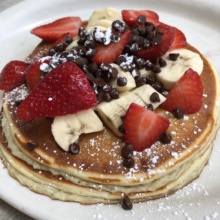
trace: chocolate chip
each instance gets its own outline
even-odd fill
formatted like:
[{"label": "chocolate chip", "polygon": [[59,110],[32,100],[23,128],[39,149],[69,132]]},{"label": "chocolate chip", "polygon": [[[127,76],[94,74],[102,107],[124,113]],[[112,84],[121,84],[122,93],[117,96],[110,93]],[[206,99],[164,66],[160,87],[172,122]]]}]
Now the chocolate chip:
[{"label": "chocolate chip", "polygon": [[125,86],[127,83],[127,78],[125,77],[118,77],[117,81],[117,85],[123,87],[121,86]]},{"label": "chocolate chip", "polygon": [[151,75],[147,75],[149,76],[146,76],[146,84],[152,85],[153,84],[157,81],[156,80],[155,76]]},{"label": "chocolate chip", "polygon": [[133,205],[131,201],[127,195],[125,195],[123,200],[122,203],[122,208],[125,210],[131,210],[133,207]]},{"label": "chocolate chip", "polygon": [[123,123],[122,125],[121,125],[118,127],[118,131],[123,134],[125,134],[125,131]]},{"label": "chocolate chip", "polygon": [[112,85],[107,83],[108,84],[105,84],[102,88],[103,91],[106,92],[110,92],[112,89]]},{"label": "chocolate chip", "polygon": [[150,101],[154,103],[155,102],[160,102],[160,98],[157,92],[153,92],[150,96]]},{"label": "chocolate chip", "polygon": [[96,50],[94,49],[88,49],[90,50],[86,51],[85,56],[86,54],[86,57],[90,58],[96,54]]},{"label": "chocolate chip", "polygon": [[144,107],[149,110],[154,111],[154,108],[152,104],[150,103],[146,105],[148,106]]},{"label": "chocolate chip", "polygon": [[79,153],[80,152],[80,148],[78,144],[77,143],[74,143],[70,144],[69,148],[69,152],[75,155]]},{"label": "chocolate chip", "polygon": [[102,87],[107,83],[101,78],[95,78],[94,82],[97,86]]},{"label": "chocolate chip", "polygon": [[89,64],[88,65],[88,69],[91,73],[95,73],[98,69],[98,65],[94,62],[93,62]]},{"label": "chocolate chip", "polygon": [[111,75],[112,78],[116,79],[118,76],[118,70],[114,67],[113,67],[109,69],[109,71]]},{"label": "chocolate chip", "polygon": [[152,71],[155,73],[160,73],[161,72],[160,65],[158,64],[154,65],[153,64]]},{"label": "chocolate chip", "polygon": [[148,71],[152,69],[154,65],[153,64],[151,61],[147,60],[145,63],[145,69]]},{"label": "chocolate chip", "polygon": [[138,44],[137,43],[133,43],[130,48],[131,53],[132,52],[136,52],[140,49]]},{"label": "chocolate chip", "polygon": [[33,151],[38,145],[38,143],[34,142],[28,142],[27,145],[29,151]]},{"label": "chocolate chip", "polygon": [[176,117],[178,119],[182,119],[184,115],[183,111],[181,110],[183,109],[177,108],[179,109],[175,109],[173,112],[174,117]]},{"label": "chocolate chip", "polygon": [[142,15],[139,15],[137,19],[137,21],[141,24],[145,24],[146,20],[146,16]]},{"label": "chocolate chip", "polygon": [[71,36],[67,36],[65,37],[65,41],[68,45],[69,44],[73,42],[73,38],[69,37]]},{"label": "chocolate chip", "polygon": [[131,145],[127,145],[123,147],[121,151],[121,154],[123,158],[128,158],[133,157],[133,151],[134,153],[133,146]]},{"label": "chocolate chip", "polygon": [[115,20],[112,24],[112,28],[116,30],[116,31],[123,32],[126,30],[126,26],[125,23],[119,20]]},{"label": "chocolate chip", "polygon": [[86,40],[84,44],[84,45],[87,50],[90,49],[95,49],[95,45],[96,47],[95,42],[94,40]]},{"label": "chocolate chip", "polygon": [[103,63],[100,65],[100,69],[104,71],[109,71],[110,67],[111,68],[113,67],[108,63]]},{"label": "chocolate chip", "polygon": [[117,58],[116,63],[116,64],[120,65],[121,63],[126,62],[126,57],[123,55],[121,55]]},{"label": "chocolate chip", "polygon": [[55,48],[56,52],[61,52],[65,49],[63,43],[59,43],[55,46],[54,50]]},{"label": "chocolate chip", "polygon": [[119,41],[121,38],[119,34],[112,34],[111,37],[111,41],[115,42],[119,42]]},{"label": "chocolate chip", "polygon": [[139,87],[145,84],[146,82],[146,78],[140,76],[135,78],[136,86]]},{"label": "chocolate chip", "polygon": [[161,58],[158,59],[158,63],[160,66],[161,67],[165,67],[167,64],[165,60],[161,57]]},{"label": "chocolate chip", "polygon": [[127,168],[132,168],[134,166],[135,162],[133,158],[134,157],[130,157],[128,158],[124,158],[123,162],[123,166]]},{"label": "chocolate chip", "polygon": [[153,83],[152,86],[154,89],[160,93],[162,93],[164,89],[162,83],[161,83],[158,81],[157,81]]},{"label": "chocolate chip", "polygon": [[171,142],[172,138],[170,134],[168,133],[162,133],[164,134],[160,135],[159,140],[162,144],[167,144]]},{"label": "chocolate chip", "polygon": [[145,27],[143,27],[139,26],[137,29],[139,33],[140,36],[144,37],[146,33],[146,31]]},{"label": "chocolate chip", "polygon": [[118,99],[119,97],[119,93],[117,89],[115,88],[111,90],[110,95],[112,99]]},{"label": "chocolate chip", "polygon": [[78,36],[81,37],[85,37],[86,35],[86,30],[82,27],[80,27],[78,31]]},{"label": "chocolate chip", "polygon": [[162,39],[161,35],[157,35],[153,37],[152,41],[153,45],[160,45],[162,43]]},{"label": "chocolate chip", "polygon": [[150,41],[152,41],[154,37],[154,35],[153,30],[151,33],[150,31],[147,35],[147,39]]},{"label": "chocolate chip", "polygon": [[178,53],[170,53],[169,56],[170,60],[175,61],[177,60],[180,54]]},{"label": "chocolate chip", "polygon": [[82,58],[78,57],[74,60],[75,65],[76,63],[78,67],[79,66],[81,68],[85,65],[84,60]]},{"label": "chocolate chip", "polygon": [[145,64],[145,60],[143,58],[139,58],[135,60],[135,65],[136,63],[137,68],[141,69],[144,68]]},{"label": "chocolate chip", "polygon": [[112,99],[110,93],[104,93],[103,96],[103,100],[107,102],[110,102]]},{"label": "chocolate chip", "polygon": [[53,48],[49,50],[49,56],[53,56],[56,52],[57,51]]}]

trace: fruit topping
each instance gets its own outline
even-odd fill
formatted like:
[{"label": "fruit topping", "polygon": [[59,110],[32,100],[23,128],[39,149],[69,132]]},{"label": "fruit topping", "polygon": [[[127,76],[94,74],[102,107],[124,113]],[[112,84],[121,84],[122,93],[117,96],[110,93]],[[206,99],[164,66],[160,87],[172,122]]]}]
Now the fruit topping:
[{"label": "fruit topping", "polygon": [[63,35],[63,34],[68,33],[73,37],[77,35],[78,33],[79,28],[81,27],[82,23],[81,19],[78,17],[66,17],[59,19],[54,21],[54,22],[37,27],[32,30],[31,33],[39,37],[44,40],[49,41],[55,41]]},{"label": "fruit topping", "polygon": [[76,113],[76,112],[88,109],[96,105],[97,101],[96,96],[85,75],[79,67],[75,64],[71,62],[66,62],[61,64],[54,69],[45,76],[38,85],[29,95],[19,106],[17,110],[17,114],[19,119],[24,120],[30,120],[35,119],[41,117],[52,117]]},{"label": "fruit topping", "polygon": [[3,69],[0,75],[0,90],[10,91],[11,90],[22,85],[24,83],[25,79],[25,71],[27,67],[27,65],[25,62],[21,61],[13,60],[14,61],[10,61]]},{"label": "fruit topping", "polygon": [[148,148],[157,141],[158,141],[160,136],[164,133],[165,133],[169,126],[169,120],[152,111],[142,107],[134,103],[132,103],[126,113],[124,121],[125,136],[125,140],[127,143],[132,145],[135,151],[142,151],[147,148]]},{"label": "fruit topping", "polygon": [[[146,39],[145,37],[144,41],[143,45],[139,44],[137,50],[133,51],[134,54],[139,57],[153,61],[155,61],[162,56],[168,51],[174,40],[175,33],[174,30],[175,28],[172,27],[164,24],[159,24],[156,28],[148,33]],[[132,39],[130,50],[132,50],[132,46],[133,48],[135,43]],[[143,37],[145,36],[140,35],[139,36]],[[136,38],[134,35],[134,39]],[[146,33],[143,34],[146,35]]]},{"label": "fruit topping", "polygon": [[174,40],[169,49],[169,51],[171,51],[175,49],[183,48],[185,47],[187,42],[186,39],[186,38],[182,31],[181,31],[175,27],[174,28]]},{"label": "fruit topping", "polygon": [[163,107],[167,110],[171,112],[178,110],[176,109],[181,109],[184,114],[190,114],[195,113],[201,108],[202,104],[203,91],[203,87],[199,74],[195,71],[190,68],[184,74],[176,83],[171,90],[168,95],[166,100],[163,104]]},{"label": "fruit topping", "polygon": [[95,48],[96,52],[94,56],[92,56],[91,60],[94,62],[98,63],[96,64],[107,63],[111,63],[115,62],[117,58],[122,52],[124,48],[128,42],[130,38],[130,32],[131,31],[127,30],[125,32],[121,34],[120,40],[117,42],[111,42],[109,45],[97,44]]},{"label": "fruit topping", "polygon": [[26,71],[26,80],[27,86],[29,91],[32,91],[38,84],[43,77],[44,75],[44,71],[42,69],[43,66],[45,68],[43,69],[50,68],[48,64],[49,62],[49,57],[48,59],[38,60],[35,61],[31,63],[28,67]]},{"label": "fruit topping", "polygon": [[157,24],[159,20],[159,18],[158,14],[152,11],[148,10],[122,10],[122,17],[124,21],[129,27],[133,27],[137,24],[143,24],[147,22],[151,22],[152,23]]}]

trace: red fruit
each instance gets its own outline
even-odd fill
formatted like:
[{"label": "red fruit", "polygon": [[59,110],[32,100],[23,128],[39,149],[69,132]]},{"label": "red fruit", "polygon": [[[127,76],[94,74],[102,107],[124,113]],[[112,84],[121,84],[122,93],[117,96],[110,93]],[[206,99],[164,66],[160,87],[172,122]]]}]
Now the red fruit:
[{"label": "red fruit", "polygon": [[59,38],[64,34],[66,33],[70,33],[72,37],[76,36],[78,33],[79,28],[81,27],[82,23],[81,19],[78,17],[66,17],[54,21],[54,22],[37,27],[32,30],[31,33],[47,41],[55,41]]},{"label": "red fruit", "polygon": [[143,15],[147,17],[146,18],[147,22],[151,22],[155,24],[157,24],[159,20],[159,18],[158,14],[152,11],[148,10],[122,10],[122,17],[124,22],[130,27],[132,27],[137,24],[137,19],[139,15]]},{"label": "red fruit", "polygon": [[29,91],[31,91],[37,86],[41,79],[43,75],[43,73],[40,68],[41,64],[43,63],[47,64],[49,63],[49,59],[45,59],[47,60],[41,61],[39,60],[35,61],[29,65],[26,71],[26,81]]},{"label": "red fruit", "polygon": [[174,40],[174,28],[170,26],[164,24],[160,24],[156,27],[164,33],[162,36],[162,43],[161,43],[158,45],[152,45],[150,48],[146,49],[143,48],[135,53],[136,56],[143,58],[148,59],[152,61],[156,61],[159,57],[163,56],[168,50],[172,44]]},{"label": "red fruit", "polygon": [[70,62],[66,62],[61,64],[54,69],[50,72],[43,78],[39,84],[19,106],[17,110],[17,115],[20,120],[30,120],[35,119],[41,117],[52,117],[70,114],[72,114],[82,110],[85,110],[97,105],[97,99],[95,93],[85,75],[79,67],[74,63]]},{"label": "red fruit", "polygon": [[158,140],[161,134],[163,134],[168,129],[169,125],[169,120],[159,115],[154,112],[144,108],[134,103],[132,103],[126,113],[124,123],[125,135],[125,139],[127,143],[132,145],[135,151],[142,151],[147,148],[148,148]]},{"label": "red fruit", "polygon": [[23,84],[25,80],[25,71],[27,67],[26,63],[22,61],[21,61],[13,60],[15,61],[10,61],[3,69],[0,76],[0,90],[10,91],[11,90]]},{"label": "red fruit", "polygon": [[168,95],[166,100],[163,104],[163,107],[167,110],[172,112],[173,111],[179,108],[186,114],[190,114],[195,113],[201,108],[202,104],[203,91],[203,87],[199,74],[191,69],[188,69],[184,74],[177,82],[171,90]]},{"label": "red fruit", "polygon": [[103,62],[109,63],[113,63],[122,52],[124,48],[128,42],[130,38],[130,32],[131,31],[127,30],[122,34],[121,35],[121,39],[117,42],[112,42],[108,45],[105,45],[100,43],[96,46],[95,51],[96,49],[96,53],[91,59],[92,61],[97,63],[98,64],[105,63]]},{"label": "red fruit", "polygon": [[187,42],[186,39],[185,34],[184,36],[183,32],[176,28],[174,28],[174,40],[169,49],[169,51],[176,49],[185,47]]}]

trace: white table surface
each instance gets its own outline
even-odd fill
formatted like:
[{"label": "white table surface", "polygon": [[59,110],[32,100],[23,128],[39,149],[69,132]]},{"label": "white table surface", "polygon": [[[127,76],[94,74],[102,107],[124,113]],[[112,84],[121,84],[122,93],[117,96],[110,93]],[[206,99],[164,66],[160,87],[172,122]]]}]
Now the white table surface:
[{"label": "white table surface", "polygon": [[[33,219],[22,213],[11,206],[9,205],[0,198],[0,220],[33,220]],[[22,1],[23,0],[0,0],[0,12],[1,12],[9,7]]]}]

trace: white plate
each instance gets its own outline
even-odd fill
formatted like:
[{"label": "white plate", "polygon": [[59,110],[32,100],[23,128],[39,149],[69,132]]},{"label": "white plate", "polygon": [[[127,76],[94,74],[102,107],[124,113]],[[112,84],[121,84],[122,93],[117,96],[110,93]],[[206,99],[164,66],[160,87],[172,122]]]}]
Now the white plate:
[{"label": "white plate", "polygon": [[[5,11],[0,14],[0,29],[1,60],[0,65],[0,70],[9,61],[13,59],[23,60],[41,40],[30,34],[30,30],[38,25],[43,24],[64,16],[75,15],[79,15],[83,19],[88,19],[93,9],[111,6],[120,9],[149,9],[154,10],[159,13],[161,20],[171,25],[179,27],[185,33],[189,43],[198,48],[211,62],[219,74],[220,72],[220,64],[219,60],[220,50],[220,27],[219,23],[220,19],[220,1],[216,1],[196,0],[192,1],[188,0],[180,1],[176,0],[145,0],[138,1],[114,0],[109,1],[95,0],[55,0],[43,0],[33,1],[27,0]],[[198,179],[173,195],[167,198],[147,202],[140,204],[135,204],[132,211],[125,211],[118,205],[97,205],[85,206],[75,203],[53,201],[47,197],[33,193],[25,187],[22,186],[8,175],[7,171],[0,162],[0,197],[7,202],[16,208],[36,219],[51,219],[55,220],[66,219],[106,219],[141,219],[139,220],[149,219],[220,219],[220,173],[219,175],[220,165],[219,161],[220,155],[220,138],[218,134],[210,161]]]}]

